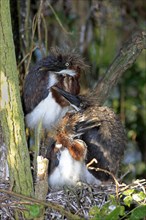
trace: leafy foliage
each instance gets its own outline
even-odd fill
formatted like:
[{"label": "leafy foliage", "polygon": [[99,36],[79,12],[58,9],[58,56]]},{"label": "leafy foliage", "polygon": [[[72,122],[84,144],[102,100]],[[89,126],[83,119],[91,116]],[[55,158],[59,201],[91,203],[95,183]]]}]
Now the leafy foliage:
[{"label": "leafy foliage", "polygon": [[29,219],[35,218],[40,216],[42,206],[41,208],[41,205],[33,204],[32,205],[28,205],[26,206],[28,213],[27,211],[27,216],[25,215],[26,218]]},{"label": "leafy foliage", "polygon": [[[134,189],[128,189],[121,193],[118,201],[115,197],[116,196],[110,195],[107,203],[106,203],[101,207],[99,207],[95,206],[91,208],[89,214],[92,220],[120,220],[124,219],[129,220],[140,220],[146,217],[146,203],[145,205],[146,198],[146,194],[142,191],[138,191]],[[134,204],[134,209],[133,207]]]}]

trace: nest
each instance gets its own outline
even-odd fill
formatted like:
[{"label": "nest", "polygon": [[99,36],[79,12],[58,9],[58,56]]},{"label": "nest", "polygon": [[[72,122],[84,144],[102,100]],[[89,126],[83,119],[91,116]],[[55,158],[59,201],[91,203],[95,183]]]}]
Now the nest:
[{"label": "nest", "polygon": [[[89,213],[90,209],[94,206],[102,207],[106,202],[108,202],[109,195],[113,195],[116,196],[116,188],[115,184],[110,182],[106,182],[99,186],[90,186],[86,184],[78,184],[76,187],[72,188],[65,187],[64,189],[60,190],[50,190],[47,196],[46,201],[49,203],[53,203],[62,206],[65,210],[82,217],[84,219],[89,219]],[[15,219],[14,216],[14,210],[18,209],[23,212],[24,208],[24,204],[30,204],[30,202],[25,202],[20,199],[20,198],[9,194],[7,191],[3,192],[0,191],[0,213],[1,219],[6,220],[11,220]],[[146,180],[138,180],[129,185],[123,184],[119,185],[118,194],[119,196],[124,190],[129,189],[134,189],[145,192],[146,190]],[[67,218],[58,211],[56,211],[50,208],[46,208],[44,220],[52,219],[70,219],[68,218]],[[8,190],[9,188],[9,183],[0,183],[0,190],[3,189]],[[20,220],[25,218],[19,218]]]},{"label": "nest", "polygon": [[[47,201],[55,202],[56,203],[61,205],[67,210],[74,214],[75,214],[85,218],[83,219],[88,219],[89,217],[89,211],[91,207],[96,206],[101,207],[108,199],[108,195],[111,194],[115,194],[115,185],[112,183],[108,183],[98,186],[91,186],[82,183],[77,186],[73,188],[64,188],[63,190],[57,191],[51,190],[47,196]],[[62,217],[59,212],[55,212],[47,208],[46,213],[46,219],[67,219],[66,217],[62,218]]]}]

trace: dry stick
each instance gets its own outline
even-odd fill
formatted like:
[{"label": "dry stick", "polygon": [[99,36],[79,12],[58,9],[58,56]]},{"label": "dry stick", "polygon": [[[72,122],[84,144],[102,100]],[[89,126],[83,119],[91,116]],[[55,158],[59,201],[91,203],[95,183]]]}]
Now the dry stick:
[{"label": "dry stick", "polygon": [[137,180],[130,184],[122,187],[120,190],[121,193],[130,188],[133,189],[134,189],[138,186],[140,186],[143,190],[144,193],[146,193],[146,188],[145,190],[146,186],[146,179],[140,179],[142,180]]},{"label": "dry stick", "polygon": [[40,0],[39,11],[38,9],[37,18],[38,22],[37,20],[38,35],[39,48],[43,56],[44,56],[44,54],[42,46],[41,30],[41,16],[43,4],[43,0]]},{"label": "dry stick", "polygon": [[41,14],[42,21],[44,28],[45,35],[44,33],[45,37],[45,41],[44,39],[45,45],[46,56],[48,53],[48,30],[47,26],[46,19],[45,19],[43,14]]},{"label": "dry stick", "polygon": [[68,219],[73,220],[84,220],[84,218],[82,218],[76,215],[71,213],[71,212],[65,210],[64,207],[61,206],[57,204],[55,204],[51,202],[47,203],[48,202],[44,202],[41,200],[36,199],[32,198],[19,194],[15,193],[15,192],[2,189],[0,189],[0,192],[5,193],[17,198],[29,201],[35,203],[42,205],[55,210],[62,214],[63,215],[65,215]]},{"label": "dry stick", "polygon": [[88,169],[92,170],[99,171],[109,174],[111,176],[112,176],[113,179],[115,183],[116,189],[116,198],[118,199],[119,198],[118,193],[119,195],[119,185],[120,185],[114,175],[109,171],[104,169],[92,167],[88,167]]},{"label": "dry stick", "polygon": [[72,33],[67,31],[64,27],[59,18],[54,9],[51,5],[50,3],[47,3],[55,17],[58,23],[62,29],[66,34],[68,34],[72,35]]},{"label": "dry stick", "polygon": [[33,42],[35,33],[36,30],[37,22],[36,16],[37,18],[36,14],[33,19],[32,30],[32,34],[30,47],[31,49],[30,50],[28,62],[26,68],[26,73],[24,74],[27,74],[31,60],[33,50],[34,46],[33,43],[34,45],[34,40]]},{"label": "dry stick", "polygon": [[26,68],[26,73],[28,72],[29,66],[30,64],[33,51],[34,43],[34,38],[37,26],[38,28],[38,32],[39,42],[39,46],[42,53],[43,51],[41,45],[41,33],[40,29],[41,17],[41,13],[43,1],[41,0],[39,10],[36,14],[33,19],[32,28],[32,34],[30,46],[31,49],[30,49],[28,62]]},{"label": "dry stick", "polygon": [[[30,55],[30,52],[28,52],[19,63],[17,66],[18,70],[19,68],[25,61]],[[32,52],[36,50],[38,47],[39,46],[35,46],[32,50]]]},{"label": "dry stick", "polygon": [[140,54],[143,49],[146,49],[146,32],[142,31],[137,33],[136,33],[127,41],[118,54],[104,75],[104,76],[97,84],[92,93],[92,98],[94,94],[94,96],[100,105],[102,105],[108,97],[111,90],[117,83],[119,79],[124,73],[127,69],[131,67],[137,58]]},{"label": "dry stick", "polygon": [[115,177],[110,171],[100,168],[92,167],[91,165],[94,163],[98,163],[96,159],[94,158],[86,165],[89,170],[94,170],[98,172],[99,171],[109,174],[111,176],[112,176],[113,179],[115,183],[116,187],[116,197],[118,200],[119,186],[120,185]]},{"label": "dry stick", "polygon": [[30,32],[29,27],[30,11],[30,0],[26,1],[26,13],[25,22],[24,26],[25,24],[24,30],[25,28],[25,33],[26,47],[26,52],[28,52],[29,48],[29,36]]}]

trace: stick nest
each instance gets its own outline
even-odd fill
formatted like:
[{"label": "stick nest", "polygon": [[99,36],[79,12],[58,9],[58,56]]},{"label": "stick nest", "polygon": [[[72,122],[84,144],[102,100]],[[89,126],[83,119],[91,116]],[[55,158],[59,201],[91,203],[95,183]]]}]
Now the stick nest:
[{"label": "stick nest", "polygon": [[[49,204],[49,202],[53,203],[57,205],[61,205],[65,210],[82,217],[84,219],[89,219],[89,210],[94,206],[102,207],[108,200],[109,195],[115,195],[116,197],[116,185],[110,182],[108,183],[104,183],[101,185],[97,187],[98,186],[90,186],[86,184],[78,184],[78,186],[71,188],[65,187],[64,189],[60,190],[50,190],[47,196],[46,200]],[[33,204],[27,201],[25,202],[18,197],[11,195],[9,195],[9,191],[6,192],[0,192],[0,213],[1,219],[6,220],[11,219],[11,220],[15,219],[14,216],[14,210],[18,210],[18,209],[22,211],[24,210],[24,205],[27,204]],[[128,185],[124,184],[119,185],[118,194],[119,195],[125,190],[130,189],[134,189],[145,192],[146,190],[146,180],[136,180],[136,181]],[[59,213],[59,212],[49,208],[47,208],[45,212],[45,220],[52,219],[57,219],[55,220],[63,219],[67,219],[67,218]],[[9,188],[9,184],[8,182],[6,183],[0,183],[0,190],[3,189],[8,190]]]}]

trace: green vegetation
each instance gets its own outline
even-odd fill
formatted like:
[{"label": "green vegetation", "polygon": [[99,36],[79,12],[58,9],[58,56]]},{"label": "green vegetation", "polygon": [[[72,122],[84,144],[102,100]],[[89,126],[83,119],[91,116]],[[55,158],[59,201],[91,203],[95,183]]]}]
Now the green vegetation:
[{"label": "green vegetation", "polygon": [[[90,209],[89,215],[91,220],[123,220],[121,219],[128,220],[140,220],[146,217],[146,206],[145,202],[146,198],[146,194],[144,192],[135,190],[136,189],[129,189],[122,192],[119,198],[119,200],[116,200],[115,196],[111,195],[110,196],[107,203],[106,203],[100,208],[96,206]],[[133,207],[134,205],[134,209]]]}]

